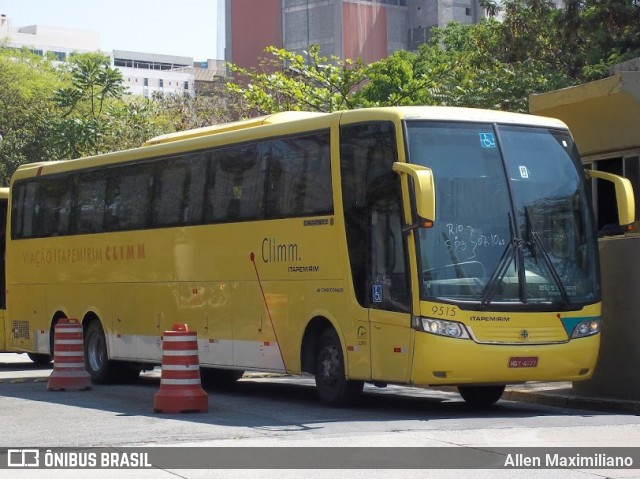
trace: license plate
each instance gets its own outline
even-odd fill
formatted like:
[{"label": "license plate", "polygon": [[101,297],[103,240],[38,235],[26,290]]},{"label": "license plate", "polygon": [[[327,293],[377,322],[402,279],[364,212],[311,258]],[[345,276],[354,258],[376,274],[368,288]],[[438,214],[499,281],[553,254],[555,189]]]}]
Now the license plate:
[{"label": "license plate", "polygon": [[538,363],[538,357],[512,357],[509,359],[508,368],[532,368],[537,367]]}]

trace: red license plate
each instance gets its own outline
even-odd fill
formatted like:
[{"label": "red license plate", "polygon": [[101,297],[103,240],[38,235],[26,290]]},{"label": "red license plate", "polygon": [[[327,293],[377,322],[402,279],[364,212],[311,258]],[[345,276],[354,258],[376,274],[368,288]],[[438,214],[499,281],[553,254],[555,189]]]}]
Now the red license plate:
[{"label": "red license plate", "polygon": [[509,359],[508,368],[532,368],[537,367],[538,363],[538,357],[512,357]]}]

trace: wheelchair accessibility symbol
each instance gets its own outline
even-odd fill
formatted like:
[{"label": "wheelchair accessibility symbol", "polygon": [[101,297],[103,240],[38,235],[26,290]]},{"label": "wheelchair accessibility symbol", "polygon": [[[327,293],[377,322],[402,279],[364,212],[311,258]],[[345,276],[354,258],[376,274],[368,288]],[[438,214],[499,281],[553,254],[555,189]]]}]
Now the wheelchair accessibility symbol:
[{"label": "wheelchair accessibility symbol", "polygon": [[496,144],[495,137],[493,133],[479,133],[480,141],[482,148],[495,148]]},{"label": "wheelchair accessibility symbol", "polygon": [[382,285],[379,285],[375,284],[377,285],[372,285],[372,294],[373,302],[376,303],[381,303],[383,300],[383,292]]}]

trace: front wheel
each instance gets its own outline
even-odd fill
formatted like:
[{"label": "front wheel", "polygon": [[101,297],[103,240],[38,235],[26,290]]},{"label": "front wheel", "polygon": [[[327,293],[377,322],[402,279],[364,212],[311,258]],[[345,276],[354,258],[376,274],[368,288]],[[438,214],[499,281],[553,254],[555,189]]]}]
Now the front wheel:
[{"label": "front wheel", "polygon": [[335,330],[331,328],[323,331],[319,339],[315,368],[315,379],[317,392],[321,400],[332,407],[338,407],[350,405],[356,401],[362,393],[364,381],[355,381],[346,379],[344,359],[339,338]]},{"label": "front wheel", "polygon": [[492,405],[500,399],[505,389],[505,385],[499,385],[497,386],[459,386],[458,389],[461,396],[469,405],[476,407],[487,407]]}]

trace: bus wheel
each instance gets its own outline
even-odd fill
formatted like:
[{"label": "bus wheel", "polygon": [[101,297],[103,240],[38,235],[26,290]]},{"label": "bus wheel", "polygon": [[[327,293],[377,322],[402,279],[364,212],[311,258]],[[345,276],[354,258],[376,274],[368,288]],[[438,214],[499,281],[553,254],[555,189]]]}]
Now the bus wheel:
[{"label": "bus wheel", "polygon": [[500,399],[505,389],[505,385],[500,385],[498,386],[459,386],[458,390],[463,399],[469,404],[476,407],[486,407],[494,404]]},{"label": "bus wheel", "polygon": [[51,363],[52,359],[51,355],[47,354],[35,353],[27,353],[28,356],[31,361],[37,365],[42,366],[46,365],[50,363]]},{"label": "bus wheel", "polygon": [[91,377],[92,381],[96,383],[105,383],[109,381],[110,377],[109,364],[107,352],[106,341],[103,329],[99,321],[94,319],[89,325],[85,333],[85,362],[86,368]]},{"label": "bus wheel", "polygon": [[330,328],[323,331],[319,339],[315,368],[315,375],[316,389],[321,400],[325,403],[333,407],[347,406],[355,402],[362,392],[364,382],[360,381],[346,380],[344,361],[339,337],[334,329]]}]

